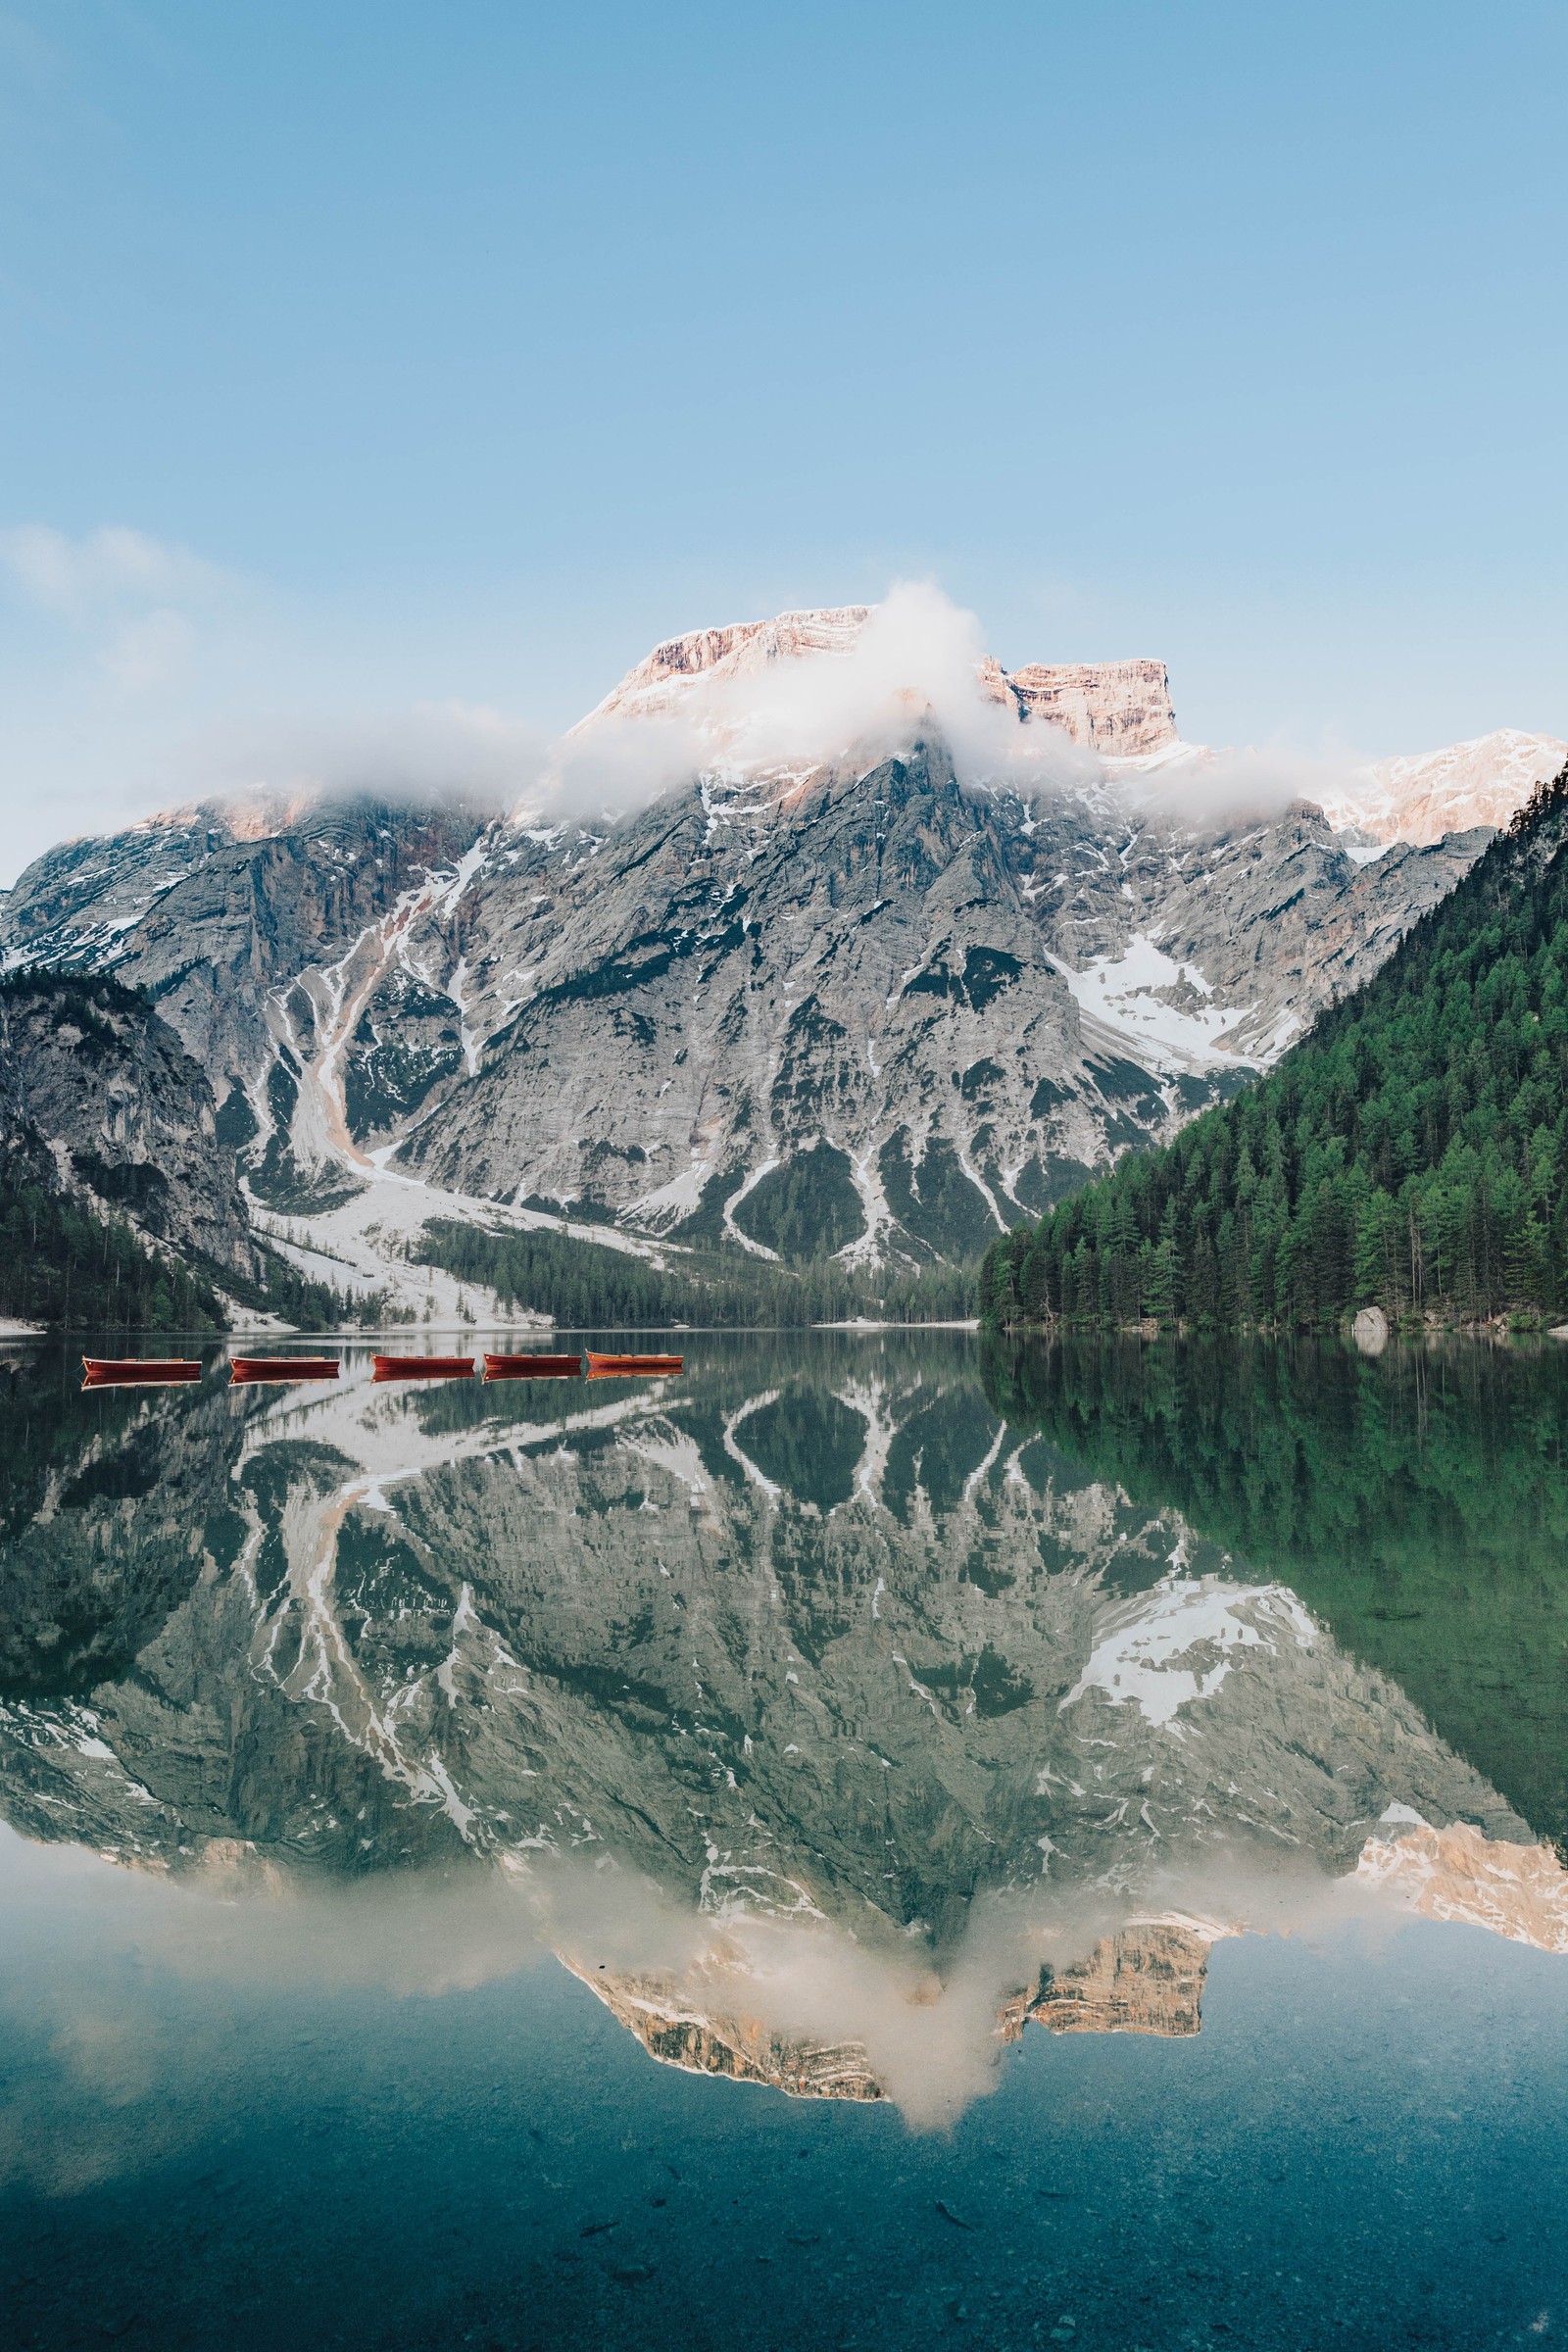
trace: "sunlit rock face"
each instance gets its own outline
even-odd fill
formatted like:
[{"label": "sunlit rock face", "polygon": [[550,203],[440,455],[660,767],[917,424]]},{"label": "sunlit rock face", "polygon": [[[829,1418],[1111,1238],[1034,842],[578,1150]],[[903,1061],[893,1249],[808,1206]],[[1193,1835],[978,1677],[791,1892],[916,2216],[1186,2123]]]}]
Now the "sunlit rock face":
[{"label": "sunlit rock face", "polygon": [[1179,741],[1166,665],[1154,660],[1135,659],[1118,662],[1059,665],[1028,664],[1011,673],[998,672],[998,681],[1025,718],[1060,728],[1074,742],[1110,759],[1143,758],[1171,750]]},{"label": "sunlit rock face", "polygon": [[[781,2028],[735,2005],[760,1988],[744,1950],[731,1938],[722,1937],[686,1971],[615,1971],[565,1949],[560,1957],[661,2063],[771,2087],[797,2097],[876,2100],[886,2095],[863,2040],[829,2041]],[[1143,1921],[1098,1941],[1083,1959],[1055,1967],[1046,1961],[1031,1984],[1004,1997],[998,2004],[994,2037],[1002,2043],[1016,2042],[1029,2023],[1054,2033],[1129,2033],[1185,2037],[1199,2033],[1208,1950],[1216,1931],[1185,1923]]]},{"label": "sunlit rock face", "polygon": [[698,1966],[678,1976],[667,1972],[612,1972],[563,1951],[563,1960],[660,2063],[775,2088],[794,2096],[872,2101],[885,2095],[860,2042],[820,2042],[806,2035],[785,2034],[758,2018],[728,2013],[718,2004],[736,1993],[735,1971]]},{"label": "sunlit rock face", "polygon": [[[628,672],[576,730],[583,736],[607,722],[689,713],[713,743],[726,744],[739,703],[711,692],[765,678],[772,668],[810,657],[851,655],[862,644],[874,608],[850,606],[782,614],[771,619],[696,630],[660,645]],[[1058,664],[1030,663],[1008,673],[993,656],[982,657],[974,672],[982,694],[1024,722],[1049,726],[1074,744],[1111,758],[1143,757],[1168,750],[1179,741],[1166,665],[1151,659]]]},{"label": "sunlit rock face", "polygon": [[1526,1845],[1490,1838],[1462,1820],[1443,1828],[1402,1815],[1402,1808],[1393,1807],[1383,1836],[1370,1838],[1357,1865],[1357,1877],[1370,1886],[1396,1891],[1409,1908],[1422,1916],[1484,1927],[1493,1933],[1545,1951],[1568,1953],[1568,1873],[1549,1844]]},{"label": "sunlit rock face", "polygon": [[1115,1936],[1101,1938],[1084,1959],[1055,1971],[1048,1963],[1034,1987],[1013,1997],[1002,2011],[1003,2037],[1015,2039],[1027,2022],[1039,2023],[1054,2033],[1138,2033],[1179,2037],[1198,2034],[1200,2026],[1202,1992],[1213,1930],[1186,1923],[1149,1921],[1130,1926]]},{"label": "sunlit rock face", "polygon": [[611,720],[667,716],[695,700],[694,690],[763,676],[776,663],[793,663],[808,656],[850,654],[862,634],[872,608],[858,605],[789,612],[770,619],[697,629],[663,642],[636,663],[579,724],[580,733]]},{"label": "sunlit rock face", "polygon": [[[520,806],[280,796],[206,805],[41,858],[0,904],[0,957],[106,968],[148,990],[209,1078],[254,1199],[345,1263],[368,1226],[407,1231],[410,1202],[376,1161],[445,1191],[444,1214],[571,1208],[647,1242],[903,1265],[975,1257],[998,1231],[1046,1207],[1125,1148],[1162,1137],[1270,1062],[1328,1001],[1360,983],[1480,853],[1478,830],[1369,858],[1367,834],[1337,834],[1319,809],[1264,792],[1218,805],[1204,763],[1178,741],[1165,665],[1152,659],[1014,668],[963,652],[949,707],[928,706],[884,647],[881,703],[862,710],[843,684],[870,656],[879,614],[858,605],[697,631],[656,647],[560,745],[560,769]],[[387,1244],[365,1277],[399,1283],[399,1250]],[[373,1183],[375,1207],[344,1205]]]},{"label": "sunlit rock face", "polygon": [[1553,737],[1501,728],[1487,735],[1427,754],[1387,759],[1352,773],[1341,792],[1325,796],[1325,811],[1336,825],[1357,827],[1383,842],[1438,843],[1446,834],[1505,826],[1530,798],[1537,785],[1558,775],[1568,761],[1568,743]]}]

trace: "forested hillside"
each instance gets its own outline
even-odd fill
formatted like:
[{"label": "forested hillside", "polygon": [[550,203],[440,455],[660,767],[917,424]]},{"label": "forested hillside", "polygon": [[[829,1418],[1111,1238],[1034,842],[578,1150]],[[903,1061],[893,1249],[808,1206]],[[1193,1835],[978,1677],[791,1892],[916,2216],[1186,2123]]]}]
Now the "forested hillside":
[{"label": "forested hillside", "polygon": [[360,1316],[378,1319],[379,1299],[351,1300],[303,1276],[252,1233],[231,1152],[219,1140],[208,1080],[144,994],[108,977],[29,969],[0,979],[0,1318],[100,1330],[208,1331],[222,1328],[228,1303],[316,1328]]},{"label": "forested hillside", "polygon": [[503,1304],[546,1313],[562,1328],[786,1327],[840,1320],[947,1321],[972,1315],[972,1268],[936,1267],[902,1276],[857,1273],[831,1262],[793,1267],[751,1260],[738,1251],[685,1255],[665,1270],[620,1250],[539,1231],[498,1234],[450,1220],[431,1220],[415,1258],[492,1290]]},{"label": "forested hillside", "polygon": [[243,1308],[260,1310],[306,1330],[335,1329],[348,1322],[376,1323],[385,1313],[381,1295],[355,1298],[301,1275],[269,1248],[260,1250],[261,1279],[243,1280],[228,1269],[202,1260],[188,1266],[152,1249],[125,1219],[102,1215],[52,1181],[54,1172],[43,1153],[15,1147],[0,1151],[0,1317],[74,1330],[218,1332],[230,1321],[220,1290]]},{"label": "forested hillside", "polygon": [[101,1218],[57,1184],[44,1153],[13,1148],[0,1156],[0,1315],[30,1322],[81,1328],[205,1331],[221,1329],[223,1318],[210,1278],[155,1255],[124,1220]]},{"label": "forested hillside", "polygon": [[1205,1113],[1161,1151],[1129,1156],[1035,1227],[1020,1228],[992,1247],[981,1274],[981,1313],[996,1323],[1322,1326],[1372,1303],[1396,1318],[1433,1313],[1448,1321],[1559,1314],[1568,1299],[1568,769],[1539,793],[1441,906],[1425,916],[1367,986],[1324,1014],[1268,1077],[1224,1108]]}]

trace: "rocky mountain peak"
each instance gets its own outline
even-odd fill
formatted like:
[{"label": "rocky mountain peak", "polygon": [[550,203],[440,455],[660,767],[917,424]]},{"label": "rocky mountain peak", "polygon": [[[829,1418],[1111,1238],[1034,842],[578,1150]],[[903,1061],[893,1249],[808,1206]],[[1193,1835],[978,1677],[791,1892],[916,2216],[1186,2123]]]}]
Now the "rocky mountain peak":
[{"label": "rocky mountain peak", "polygon": [[873,608],[857,605],[785,613],[768,619],[698,629],[660,644],[636,664],[572,732],[577,734],[607,719],[666,713],[677,707],[683,691],[699,680],[727,680],[760,673],[773,662],[822,654],[848,654],[856,644]]},{"label": "rocky mountain peak", "polygon": [[[694,691],[761,676],[774,664],[825,657],[847,658],[860,647],[877,607],[857,605],[781,613],[769,619],[699,629],[663,642],[637,663],[571,733],[579,736],[612,719],[671,716],[692,701]],[[1148,658],[1053,665],[1034,662],[1010,672],[988,654],[975,666],[979,695],[1013,711],[1021,721],[1053,725],[1074,743],[1111,759],[1141,758],[1172,748],[1179,740],[1164,662]],[[921,700],[919,680],[911,676],[906,691],[917,703]]]},{"label": "rocky mountain peak", "polygon": [[332,793],[206,801],[105,840],[68,845],[34,863],[0,906],[0,963],[107,971],[148,993],[207,1078],[253,1200],[295,1223],[286,1239],[381,1288],[407,1271],[365,1239],[432,1215],[546,1221],[571,1211],[629,1247],[914,1264],[975,1256],[999,1230],[1046,1207],[1123,1150],[1161,1137],[1273,1059],[1328,999],[1359,984],[1486,846],[1480,828],[1417,849],[1388,833],[1483,806],[1503,814],[1564,748],[1545,738],[1500,737],[1401,765],[1374,807],[1235,806],[1221,757],[1180,742],[1164,664],[1152,659],[1007,668],[979,651],[971,622],[925,591],[897,591],[880,608],[847,604],[695,631],[660,643],[564,740],[558,798],[503,822],[482,803]]},{"label": "rocky mountain peak", "polygon": [[1079,745],[1110,760],[1139,759],[1172,750],[1180,743],[1165,663],[1152,659],[1138,658],[1112,662],[1052,665],[1033,662],[1009,673],[988,660],[982,670],[982,688],[996,701],[1011,700],[1022,719],[1054,725]]},{"label": "rocky mountain peak", "polygon": [[1342,790],[1320,796],[1329,821],[1338,828],[1358,827],[1378,840],[1433,844],[1452,833],[1483,826],[1501,827],[1525,805],[1539,784],[1558,774],[1568,762],[1568,741],[1507,727],[1426,754],[1389,758],[1354,770]]}]

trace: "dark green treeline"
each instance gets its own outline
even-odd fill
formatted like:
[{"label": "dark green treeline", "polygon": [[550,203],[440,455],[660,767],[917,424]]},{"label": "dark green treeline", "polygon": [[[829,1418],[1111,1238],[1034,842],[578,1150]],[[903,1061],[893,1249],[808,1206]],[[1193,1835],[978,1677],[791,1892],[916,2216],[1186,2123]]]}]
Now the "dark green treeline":
[{"label": "dark green treeline", "polygon": [[1363,1305],[1379,1304],[1394,1318],[1434,1314],[1447,1321],[1558,1315],[1568,1302],[1568,770],[1539,794],[1444,903],[1422,919],[1364,989],[1325,1013],[1268,1076],[1230,1104],[1201,1116],[1159,1152],[1130,1156],[1034,1228],[1020,1228],[992,1246],[981,1274],[981,1314],[989,1321],[1120,1326],[1151,1317],[1163,1325],[1325,1328]]},{"label": "dark green treeline", "polygon": [[413,1261],[439,1266],[462,1281],[487,1286],[502,1302],[547,1314],[563,1328],[788,1327],[862,1317],[911,1322],[952,1320],[973,1314],[973,1267],[937,1267],[906,1275],[858,1274],[831,1260],[777,1266],[734,1252],[684,1253],[663,1268],[627,1251],[540,1229],[497,1234],[459,1221],[436,1219],[426,1225]]},{"label": "dark green treeline", "polygon": [[160,1331],[217,1331],[224,1318],[211,1280],[205,1273],[155,1255],[124,1220],[99,1217],[56,1185],[40,1154],[15,1151],[0,1155],[0,1315],[61,1327]]},{"label": "dark green treeline", "polygon": [[[159,1169],[130,1161],[112,1165],[78,1154],[75,1168],[98,1192],[123,1203],[129,1214],[91,1201],[64,1184],[51,1148],[8,1101],[0,1103],[0,1318],[109,1335],[139,1331],[200,1334],[225,1329],[227,1301],[270,1313],[305,1328],[334,1328],[345,1322],[379,1320],[382,1298],[355,1298],[303,1275],[265,1243],[255,1248],[253,1273],[153,1244],[135,1222],[166,1184]],[[82,975],[31,966],[0,979],[0,1001],[17,1009],[41,1001],[56,1020],[74,1023],[85,1081],[105,1100],[102,1053],[139,1050],[160,1027],[151,998],[105,975]]]},{"label": "dark green treeline", "polygon": [[41,1152],[15,1149],[0,1152],[0,1316],[57,1328],[112,1333],[150,1332],[216,1333],[228,1327],[224,1298],[272,1313],[303,1330],[326,1330],[380,1322],[386,1309],[383,1293],[355,1298],[303,1276],[269,1248],[259,1251],[262,1278],[248,1281],[225,1266],[182,1263],[153,1250],[124,1219],[99,1215],[58,1186]]},{"label": "dark green treeline", "polygon": [[1568,1857],[1568,1346],[1548,1341],[1496,1347],[1462,1339],[1393,1348],[1369,1361],[1335,1340],[1140,1342],[1115,1336],[1016,1341],[998,1336],[984,1343],[987,1399],[1014,1430],[1038,1429],[1066,1458],[1125,1490],[1139,1505],[1174,1506],[1200,1536],[1237,1554],[1240,1577],[1259,1571],[1288,1585],[1349,1653],[1390,1676],[1425,1713],[1435,1729]]}]

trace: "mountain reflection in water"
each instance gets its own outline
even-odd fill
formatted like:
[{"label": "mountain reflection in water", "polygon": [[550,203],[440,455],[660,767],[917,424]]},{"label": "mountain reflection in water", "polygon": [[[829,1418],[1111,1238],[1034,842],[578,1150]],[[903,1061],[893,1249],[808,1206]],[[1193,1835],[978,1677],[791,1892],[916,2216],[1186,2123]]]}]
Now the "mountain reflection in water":
[{"label": "mountain reflection in water", "polygon": [[[24,1838],[75,1845],[236,1908],[246,1943],[316,1918],[334,1887],[385,1935],[411,1872],[447,1890],[447,1967],[482,1982],[538,1943],[554,1950],[656,2058],[809,2096],[895,2100],[916,2124],[943,2122],[991,2084],[999,2049],[1034,2021],[1054,2032],[1196,2034],[1214,1938],[1400,1906],[1566,1951],[1568,1608],[1565,1355],[1109,1346],[1015,1348],[953,1334],[689,1339],[686,1378],[624,1388],[372,1388],[368,1353],[328,1392],[200,1390],[80,1397],[58,1356],[23,1351],[0,1398],[0,1809]],[[235,1947],[182,1902],[178,1941],[187,1955]],[[482,1935],[462,1885],[484,1882]]]}]

